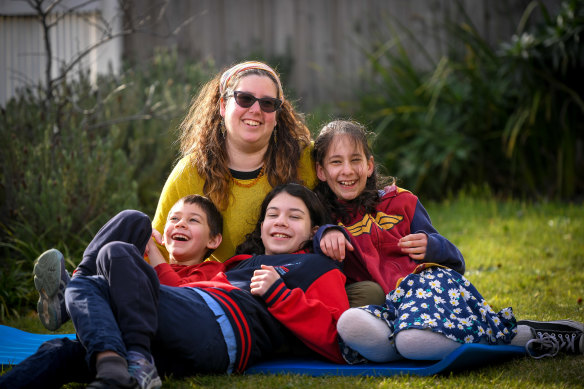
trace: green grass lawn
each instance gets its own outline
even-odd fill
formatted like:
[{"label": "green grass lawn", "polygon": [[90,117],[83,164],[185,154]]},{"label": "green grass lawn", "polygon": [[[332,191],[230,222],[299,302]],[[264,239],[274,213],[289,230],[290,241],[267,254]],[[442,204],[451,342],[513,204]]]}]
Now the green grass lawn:
[{"label": "green grass lawn", "polygon": [[[517,318],[542,320],[569,319],[584,322],[584,211],[583,205],[547,204],[530,205],[519,202],[502,202],[461,197],[455,200],[425,204],[436,228],[460,248],[467,262],[466,275],[496,310],[511,306]],[[183,380],[165,379],[163,388],[295,388],[300,387],[345,388],[387,388],[391,387],[412,388],[430,387],[434,388],[475,387],[494,388],[584,388],[584,356],[562,356],[537,360],[525,357],[501,364],[448,375],[429,377],[393,377],[387,378],[347,377],[307,377],[299,375],[199,376]],[[46,332],[32,312],[29,317],[4,323],[33,332]],[[70,324],[63,328],[63,332],[73,332]],[[80,385],[69,385],[70,389],[84,387]]]}]

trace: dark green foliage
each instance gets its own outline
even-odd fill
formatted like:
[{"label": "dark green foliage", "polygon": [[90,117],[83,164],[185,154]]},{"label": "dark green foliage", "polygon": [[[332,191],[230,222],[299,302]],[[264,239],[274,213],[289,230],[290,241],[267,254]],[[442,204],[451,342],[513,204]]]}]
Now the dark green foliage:
[{"label": "dark green foliage", "polygon": [[[582,192],[584,188],[584,157],[582,148],[584,143],[584,47],[581,42],[584,37],[584,1],[572,0],[562,3],[560,11],[555,17],[550,17],[545,9],[540,7],[545,18],[545,22],[512,38],[510,42],[502,46],[500,54],[505,76],[512,80],[510,102],[514,104],[511,115],[505,124],[503,139],[505,156],[511,160],[514,173],[527,179],[523,182],[532,192],[542,192],[543,196],[566,198]],[[525,18],[530,16],[531,8],[527,8]]]},{"label": "dark green foliage", "polygon": [[[583,193],[584,183],[584,160],[582,149],[584,145],[584,85],[582,73],[584,66],[584,49],[582,44],[584,23],[584,1],[565,2],[556,18],[550,18],[542,6],[543,21],[531,27],[530,32],[512,38],[498,49],[493,49],[479,36],[468,18],[462,23],[447,26],[447,40],[452,45],[451,54],[432,64],[431,71],[420,70],[413,64],[407,51],[400,40],[379,43],[371,52],[369,59],[375,76],[363,97],[357,117],[366,123],[376,132],[375,151],[379,162],[385,166],[390,174],[399,177],[408,188],[427,197],[441,198],[447,192],[455,192],[465,187],[487,184],[497,193],[535,198],[573,199]],[[539,5],[535,3],[527,8],[521,27],[528,21],[534,8]],[[423,52],[421,45],[411,49]]]},{"label": "dark green foliage", "polygon": [[38,297],[35,292],[30,283],[31,275],[29,271],[24,271],[23,268],[26,268],[24,260],[11,260],[5,261],[1,267],[0,278],[0,318],[4,318],[10,316],[18,316],[23,301],[34,301],[35,297]]},{"label": "dark green foliage", "polygon": [[127,70],[121,75],[104,75],[94,84],[82,73],[77,80],[60,84],[51,98],[44,97],[39,87],[22,91],[3,108],[0,120],[0,163],[1,167],[0,258],[9,258],[0,262],[1,282],[0,288],[5,295],[0,302],[0,315],[17,312],[25,305],[31,306],[33,299],[26,297],[33,290],[31,273],[34,259],[46,249],[54,247],[64,252],[71,270],[77,264],[86,245],[100,226],[117,212],[129,208],[138,209],[153,215],[161,188],[177,156],[175,128],[185,113],[191,97],[214,69],[209,65],[178,64],[176,53],[168,50],[158,54],[150,65],[141,70]]}]

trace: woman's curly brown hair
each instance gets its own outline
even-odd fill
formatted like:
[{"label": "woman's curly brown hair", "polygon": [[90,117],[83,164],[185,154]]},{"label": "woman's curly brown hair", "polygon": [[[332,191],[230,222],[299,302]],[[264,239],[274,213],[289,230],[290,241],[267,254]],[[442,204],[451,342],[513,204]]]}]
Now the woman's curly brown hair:
[{"label": "woman's curly brown hair", "polygon": [[[226,90],[224,96],[220,96],[220,73],[202,87],[198,95],[193,99],[188,113],[180,126],[180,149],[182,156],[191,156],[191,162],[205,181],[203,189],[204,195],[208,197],[223,211],[228,206],[230,195],[230,175],[225,140],[222,131],[222,118],[220,114],[220,97],[225,98],[233,87]],[[276,127],[269,141],[269,145],[264,158],[265,171],[269,182],[272,187],[288,182],[299,180],[298,167],[302,151],[311,143],[311,135],[305,123],[302,115],[296,112],[290,102],[284,100],[280,109],[276,114]],[[229,83],[228,87],[237,84],[241,78],[252,74],[269,77],[277,85],[276,80],[267,72],[260,69],[250,69],[237,74]]]}]

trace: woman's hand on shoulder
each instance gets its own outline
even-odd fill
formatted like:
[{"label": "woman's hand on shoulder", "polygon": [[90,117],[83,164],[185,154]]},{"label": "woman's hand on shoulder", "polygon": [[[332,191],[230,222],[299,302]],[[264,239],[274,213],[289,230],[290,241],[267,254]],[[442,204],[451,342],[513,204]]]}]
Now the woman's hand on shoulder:
[{"label": "woman's hand on shoulder", "polygon": [[428,236],[424,233],[416,233],[414,234],[410,234],[405,236],[400,239],[398,244],[402,252],[409,255],[412,259],[420,261],[425,259],[425,255],[427,250],[428,240]]},{"label": "woman's hand on shoulder", "polygon": [[335,260],[339,261],[343,261],[346,255],[346,251],[353,251],[354,249],[352,245],[346,238],[344,234],[340,231],[336,229],[329,229],[325,231],[320,241],[320,247],[323,253],[329,257]]},{"label": "woman's hand on shoulder", "polygon": [[280,276],[276,271],[273,266],[261,265],[261,269],[255,270],[253,275],[251,279],[250,288],[251,294],[258,296],[263,296],[267,291],[280,277]]}]

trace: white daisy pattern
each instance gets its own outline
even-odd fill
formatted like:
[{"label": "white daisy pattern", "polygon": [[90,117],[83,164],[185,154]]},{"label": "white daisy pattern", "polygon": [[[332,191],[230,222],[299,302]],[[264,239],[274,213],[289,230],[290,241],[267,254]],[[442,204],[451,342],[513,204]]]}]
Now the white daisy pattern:
[{"label": "white daisy pattern", "polygon": [[[508,344],[517,332],[515,318],[511,307],[505,308],[496,313],[472,284],[464,277],[453,270],[441,267],[433,267],[406,276],[396,289],[388,293],[386,303],[380,307],[371,305],[359,308],[369,312],[379,318],[386,321],[391,330],[390,340],[395,339],[395,335],[400,331],[412,328],[424,328],[444,335],[448,338],[460,343],[475,343],[482,342],[494,344]],[[345,346],[342,350],[345,356]]]},{"label": "white daisy pattern", "polygon": [[501,311],[501,312],[504,318],[509,319],[514,316],[513,315],[513,314],[511,310],[512,309],[506,308]]},{"label": "white daisy pattern", "polygon": [[440,281],[436,280],[430,282],[430,287],[438,292],[440,292],[442,288],[441,289],[441,285]]}]

